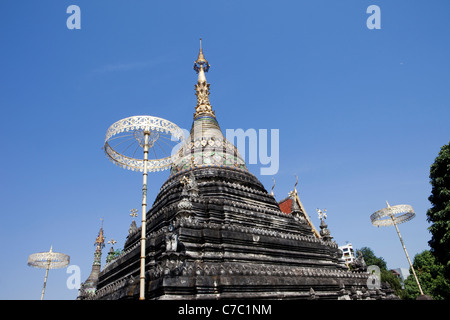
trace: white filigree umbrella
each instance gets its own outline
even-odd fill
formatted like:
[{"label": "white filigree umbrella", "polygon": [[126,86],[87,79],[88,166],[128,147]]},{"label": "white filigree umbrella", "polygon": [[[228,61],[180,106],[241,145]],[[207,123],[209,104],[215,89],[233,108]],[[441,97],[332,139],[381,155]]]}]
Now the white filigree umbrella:
[{"label": "white filigree umbrella", "polygon": [[370,217],[372,224],[378,227],[383,226],[390,226],[394,225],[401,243],[410,266],[421,294],[424,294],[412,264],[399,230],[397,225],[401,223],[409,221],[415,217],[415,213],[413,209],[410,205],[400,205],[390,206],[386,200],[387,207],[379,210],[372,214]]},{"label": "white filigree umbrella", "polygon": [[42,301],[44,296],[48,275],[49,269],[54,269],[63,268],[67,266],[70,261],[70,257],[64,253],[53,252],[51,245],[50,251],[31,254],[28,259],[28,265],[35,268],[46,269],[44,283],[41,295],[41,299]]},{"label": "white filigree umbrella", "polygon": [[[132,116],[118,121],[109,127],[106,134],[104,146],[104,151],[111,161],[125,169],[143,172],[143,189],[141,239],[140,291],[140,300],[145,299],[145,250],[146,228],[147,188],[147,176],[149,171],[153,172],[166,170],[171,166],[175,149],[184,138],[183,132],[178,126],[171,122],[161,118],[150,116]],[[143,153],[138,150],[142,149]],[[139,156],[143,154],[143,158]]]}]

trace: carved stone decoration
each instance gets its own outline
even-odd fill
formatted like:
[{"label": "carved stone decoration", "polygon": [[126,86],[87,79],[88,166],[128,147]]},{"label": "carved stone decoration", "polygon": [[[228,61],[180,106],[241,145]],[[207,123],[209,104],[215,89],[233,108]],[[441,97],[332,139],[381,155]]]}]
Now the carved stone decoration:
[{"label": "carved stone decoration", "polygon": [[170,234],[166,234],[165,240],[166,244],[166,252],[177,252],[178,244],[178,235],[175,233],[168,233]]},{"label": "carved stone decoration", "polygon": [[310,288],[309,294],[309,298],[307,299],[312,300],[317,300],[318,298],[317,299],[316,294],[314,290],[312,289],[314,288]]},{"label": "carved stone decoration", "polygon": [[198,184],[197,184],[195,176],[194,176],[191,171],[190,174],[185,175],[180,179],[180,183],[183,185],[182,196],[192,198],[197,198],[199,195],[199,191]]},{"label": "carved stone decoration", "polygon": [[179,202],[178,207],[179,210],[188,210],[192,209],[192,204],[187,197],[183,197],[181,201]]},{"label": "carved stone decoration", "polygon": [[190,197],[191,197],[195,198],[199,196],[199,190],[197,182],[195,177],[191,171],[189,175],[189,182],[187,185],[187,191]]},{"label": "carved stone decoration", "polygon": [[180,183],[184,186],[183,187],[181,195],[181,200],[178,204],[178,209],[181,210],[188,210],[192,209],[192,204],[191,199],[199,197],[198,196],[198,186],[195,180],[195,177],[191,174],[187,175],[185,175],[180,179]]},{"label": "carved stone decoration", "polygon": [[347,269],[348,269],[347,264],[346,266],[346,261],[343,256],[343,251],[341,249],[337,249],[336,254],[338,261],[338,263],[342,268]]},{"label": "carved stone decoration", "polygon": [[130,226],[128,232],[128,234],[127,239],[130,235],[131,236],[138,232],[139,230],[137,226],[135,221],[133,220]]},{"label": "carved stone decoration", "polygon": [[363,272],[367,271],[367,266],[364,259],[362,252],[359,249],[357,252],[357,258],[351,263],[352,269],[354,272],[358,272],[363,271]]},{"label": "carved stone decoration", "polygon": [[331,237],[330,232],[327,227],[328,227],[324,220],[321,220],[320,229],[321,229],[320,234],[322,238],[326,241],[331,241],[333,237]]},{"label": "carved stone decoration", "polygon": [[196,93],[197,99],[197,105],[195,109],[197,115],[198,114],[205,114],[213,116],[215,116],[214,112],[212,109],[209,99],[209,92],[210,84],[208,84],[205,79],[205,81],[199,81],[195,86]]},{"label": "carved stone decoration", "polygon": [[149,279],[154,280],[163,277],[180,276],[185,268],[185,255],[182,253],[178,253],[172,252],[170,253],[166,253],[161,256],[161,260],[149,271]]}]

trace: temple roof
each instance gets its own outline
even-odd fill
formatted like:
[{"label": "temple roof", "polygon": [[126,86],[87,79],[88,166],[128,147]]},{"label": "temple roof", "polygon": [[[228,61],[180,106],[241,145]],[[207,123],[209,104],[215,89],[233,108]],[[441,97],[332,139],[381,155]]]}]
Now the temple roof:
[{"label": "temple roof", "polygon": [[292,214],[294,211],[304,217],[314,234],[317,238],[321,238],[321,237],[318,231],[315,227],[305,209],[304,208],[302,203],[299,198],[298,193],[294,186],[294,190],[290,192],[288,197],[278,202],[281,212],[288,214]]}]

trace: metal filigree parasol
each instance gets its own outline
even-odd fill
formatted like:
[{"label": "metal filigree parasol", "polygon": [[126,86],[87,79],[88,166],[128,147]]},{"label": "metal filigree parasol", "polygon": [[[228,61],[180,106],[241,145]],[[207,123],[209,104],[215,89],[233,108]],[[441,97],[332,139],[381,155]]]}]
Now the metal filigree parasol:
[{"label": "metal filigree parasol", "polygon": [[370,216],[373,225],[378,226],[376,227],[383,226],[390,226],[395,224],[399,224],[410,220],[415,217],[415,213],[413,209],[410,205],[396,205],[391,207],[388,203],[388,207],[382,209],[377,211]]},{"label": "metal filigree parasol", "polygon": [[417,284],[422,295],[424,294],[410,259],[408,254],[404,243],[397,225],[401,223],[409,221],[415,217],[415,213],[413,209],[410,205],[400,205],[390,206],[386,200],[387,207],[377,211],[370,216],[373,225],[378,227],[383,226],[390,226],[394,225],[408,261],[414,276]]},{"label": "metal filigree parasol", "polygon": [[31,254],[28,259],[28,265],[35,268],[46,269],[45,277],[44,282],[43,289],[41,295],[41,299],[42,301],[44,296],[48,275],[49,269],[54,269],[63,268],[67,266],[70,261],[70,257],[64,253],[53,252],[52,247],[51,247],[49,252],[43,252]]},{"label": "metal filigree parasol", "polygon": [[[179,141],[184,139],[183,132],[178,126],[167,120],[161,118],[150,116],[135,116],[116,121],[107,131],[105,139],[104,148],[106,154],[112,162],[122,167],[130,170],[144,172],[144,162],[147,162],[147,171],[151,172],[167,170],[173,161],[171,157],[173,149]],[[137,151],[144,149],[146,143],[150,152],[147,159],[141,158],[142,153]]]},{"label": "metal filigree parasol", "polygon": [[141,239],[140,291],[140,300],[145,299],[145,256],[146,224],[147,190],[147,178],[148,172],[163,171],[171,166],[176,147],[184,140],[184,135],[182,130],[178,126],[171,122],[161,118],[150,116],[135,116],[123,119],[111,125],[106,134],[104,147],[104,151],[111,161],[122,167],[130,170],[143,172],[143,189]]}]

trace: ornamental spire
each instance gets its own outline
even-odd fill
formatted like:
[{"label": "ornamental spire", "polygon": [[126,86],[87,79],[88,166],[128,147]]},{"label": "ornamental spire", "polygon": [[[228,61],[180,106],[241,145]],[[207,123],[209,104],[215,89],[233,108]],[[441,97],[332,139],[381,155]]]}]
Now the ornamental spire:
[{"label": "ornamental spire", "polygon": [[103,218],[101,218],[102,224],[101,222],[101,227],[97,238],[94,244],[95,245],[99,248],[101,249],[102,248],[105,246],[104,236],[103,227]]},{"label": "ornamental spire", "polygon": [[201,40],[202,40],[200,37],[200,48],[199,55],[196,61],[195,60],[194,70],[198,73],[199,73],[199,69],[204,65],[205,70],[203,71],[208,72],[210,66],[205,58],[203,54]]},{"label": "ornamental spire", "polygon": [[195,86],[196,93],[197,99],[197,105],[195,109],[194,119],[204,115],[215,117],[215,114],[210,104],[209,99],[209,85],[206,80],[205,73],[209,71],[210,65],[204,56],[202,49],[201,42],[201,37],[200,40],[200,49],[199,54],[197,59],[194,63],[194,69],[198,75],[198,82]]},{"label": "ornamental spire", "polygon": [[92,295],[95,294],[97,287],[99,276],[101,269],[101,263],[102,249],[105,245],[105,242],[103,230],[103,218],[101,218],[102,224],[98,235],[94,244],[96,248],[94,255],[94,259],[91,272],[88,278],[85,282],[81,284],[80,289],[79,295],[77,299],[83,300]]},{"label": "ornamental spire", "polygon": [[101,260],[102,250],[105,246],[105,241],[103,227],[103,217],[102,219],[102,223],[98,236],[95,241],[94,245],[96,245],[96,250],[94,254],[94,261],[93,265],[97,265],[100,266],[101,264]]}]

